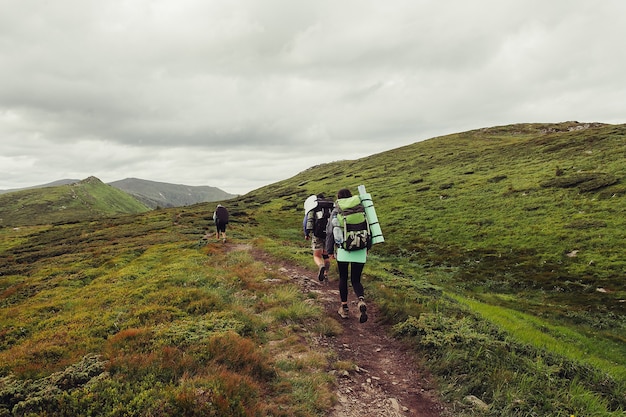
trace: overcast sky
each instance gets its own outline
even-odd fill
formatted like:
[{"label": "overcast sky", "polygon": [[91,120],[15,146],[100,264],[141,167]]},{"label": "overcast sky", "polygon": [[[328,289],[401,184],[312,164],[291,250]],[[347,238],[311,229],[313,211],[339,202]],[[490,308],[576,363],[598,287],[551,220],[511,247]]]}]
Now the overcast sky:
[{"label": "overcast sky", "polygon": [[0,0],[0,189],[20,188],[67,178],[83,179],[92,175],[107,183],[130,177],[187,185],[209,185],[240,194],[292,176],[316,164],[366,156],[445,134],[512,123],[577,121],[623,124],[626,120],[626,0],[385,0]]}]

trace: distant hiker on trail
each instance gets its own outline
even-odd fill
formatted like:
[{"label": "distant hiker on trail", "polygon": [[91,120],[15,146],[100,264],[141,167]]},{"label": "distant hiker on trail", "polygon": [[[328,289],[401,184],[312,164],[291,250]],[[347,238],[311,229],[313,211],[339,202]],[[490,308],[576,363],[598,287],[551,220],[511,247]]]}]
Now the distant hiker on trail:
[{"label": "distant hiker on trail", "polygon": [[328,223],[326,233],[326,250],[330,257],[336,259],[339,273],[339,288],[341,304],[338,313],[344,319],[349,319],[348,294],[348,275],[355,294],[358,298],[358,308],[360,312],[360,323],[367,322],[367,306],[364,300],[364,289],[360,279],[366,262],[367,252],[371,245],[371,238],[368,224],[364,212],[364,208],[358,195],[353,197],[349,189],[340,189],[337,194],[337,201],[331,215],[331,219]]},{"label": "distant hiker on trail", "polygon": [[325,200],[323,193],[309,197],[305,203],[304,234],[306,240],[311,240],[311,244],[313,255],[313,259],[318,268],[318,278],[320,282],[328,279],[328,271],[330,267],[330,261],[325,249],[326,235],[326,228],[333,206],[332,200]]},{"label": "distant hiker on trail", "polygon": [[216,229],[216,239],[220,239],[220,233],[224,243],[226,240],[226,227],[229,222],[229,215],[228,211],[225,207],[220,204],[219,203],[213,215],[213,219],[215,223]]}]

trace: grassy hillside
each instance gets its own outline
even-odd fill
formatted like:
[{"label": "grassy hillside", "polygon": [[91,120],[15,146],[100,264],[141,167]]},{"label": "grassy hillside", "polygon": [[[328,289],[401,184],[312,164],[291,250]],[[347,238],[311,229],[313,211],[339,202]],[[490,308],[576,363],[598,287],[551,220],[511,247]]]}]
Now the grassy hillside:
[{"label": "grassy hillside", "polygon": [[[364,275],[367,297],[379,306],[382,320],[392,325],[394,334],[412,345],[438,380],[442,396],[452,405],[455,416],[623,416],[626,408],[626,335],[624,269],[620,248],[624,241],[626,126],[586,125],[573,122],[553,125],[511,125],[436,138],[355,161],[340,161],[311,168],[295,176],[225,203],[233,217],[228,234],[234,245],[250,246],[313,269],[309,247],[301,240],[302,201],[312,193],[334,194],[339,188],[365,184],[373,197],[386,241],[372,249]],[[340,332],[338,324],[313,306],[294,286],[251,258],[248,251],[226,251],[224,245],[200,240],[209,224],[214,204],[73,223],[0,229],[0,405],[0,413],[47,415],[325,415],[332,403],[332,370],[343,367],[323,352],[311,352],[303,339]],[[477,396],[490,406],[486,411],[464,403],[465,396]]]},{"label": "grassy hillside", "polygon": [[57,180],[49,183],[22,188],[0,190],[0,194],[12,192],[21,191],[29,189],[52,187],[63,185],[67,185],[75,183],[81,181],[78,179],[60,179],[62,180]]},{"label": "grassy hillside", "polygon": [[122,191],[103,183],[95,177],[91,177],[73,184],[24,190],[0,195],[0,227],[73,222],[119,214],[131,214],[140,213],[150,210],[145,205]]},{"label": "grassy hillside", "polygon": [[[330,359],[322,352],[310,351],[301,339],[338,331],[339,325],[309,303],[296,285],[254,260],[246,250],[228,252],[225,245],[200,241],[211,221],[212,209],[199,205],[187,211],[157,210],[142,214],[75,223],[0,229],[0,415],[64,415],[245,416],[249,415],[304,416],[320,415],[332,405],[332,380],[327,372]],[[256,244],[246,228],[235,220],[229,230],[236,243]]]},{"label": "grassy hillside", "polygon": [[[561,415],[555,397],[588,398],[599,402],[598,409],[625,409],[626,354],[626,286],[623,279],[626,268],[622,254],[625,231],[626,126],[571,123],[554,124],[526,124],[483,129],[433,139],[354,161],[340,161],[313,167],[289,179],[252,192],[242,200],[254,208],[259,223],[283,243],[277,251],[287,257],[294,247],[287,244],[299,240],[302,202],[309,194],[324,192],[332,195],[338,188],[365,185],[373,196],[387,242],[375,247],[365,272],[374,283],[369,288],[401,335],[407,336],[429,356],[433,368],[440,372],[454,399],[463,393],[487,399],[503,415]],[[576,382],[584,373],[591,378],[582,385],[602,387],[587,392]],[[521,371],[520,362],[537,369]],[[432,296],[440,290],[443,298]],[[589,409],[579,415],[591,415]]]},{"label": "grassy hillside", "polygon": [[[454,271],[441,283],[480,298],[483,292],[516,295],[515,306],[530,290],[524,309],[531,308],[541,315],[542,305],[563,305],[565,313],[576,316],[582,309],[599,316],[625,313],[626,295],[623,279],[626,263],[622,247],[626,237],[626,126],[583,125],[573,122],[554,125],[516,125],[473,131],[429,140],[355,161],[343,161],[314,167],[290,179],[253,192],[246,198],[251,204],[280,197],[283,208],[295,210],[290,221],[296,222],[302,200],[312,193],[334,194],[339,187],[355,188],[363,183],[374,197],[387,242],[376,249],[376,253],[403,258],[405,262],[425,268],[446,267]],[[502,297],[501,302],[507,304],[508,297]]]}]

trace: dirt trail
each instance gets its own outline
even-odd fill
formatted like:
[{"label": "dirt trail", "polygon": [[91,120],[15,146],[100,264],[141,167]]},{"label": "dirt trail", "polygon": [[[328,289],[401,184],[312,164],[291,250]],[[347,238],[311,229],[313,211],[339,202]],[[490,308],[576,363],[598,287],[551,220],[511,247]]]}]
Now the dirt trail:
[{"label": "dirt trail", "polygon": [[[331,270],[329,282],[320,283],[312,271],[270,256],[262,251],[247,246],[236,248],[250,250],[256,260],[264,262],[268,268],[276,269],[299,284],[304,292],[317,292],[317,298],[330,316],[336,318],[343,328],[343,333],[333,337],[319,337],[316,341],[320,346],[331,349],[336,352],[338,359],[356,364],[356,370],[338,374],[337,404],[329,414],[329,417],[397,417],[401,416],[440,417],[447,415],[444,407],[437,399],[428,375],[419,365],[413,353],[399,341],[389,336],[389,327],[379,323],[377,306],[368,299],[368,312],[369,320],[364,324],[359,323],[358,310],[354,302],[355,298],[350,287],[351,317],[347,319],[341,319],[337,312],[339,305],[339,294],[336,274]],[[367,295],[367,282],[364,283]]]}]

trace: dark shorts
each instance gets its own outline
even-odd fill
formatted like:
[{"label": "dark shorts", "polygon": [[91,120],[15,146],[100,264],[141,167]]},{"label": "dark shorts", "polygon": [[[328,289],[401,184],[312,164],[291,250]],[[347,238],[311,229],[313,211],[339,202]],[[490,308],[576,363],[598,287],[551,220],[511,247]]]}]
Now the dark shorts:
[{"label": "dark shorts", "polygon": [[224,222],[219,219],[216,219],[215,223],[217,232],[225,232],[227,223]]}]

